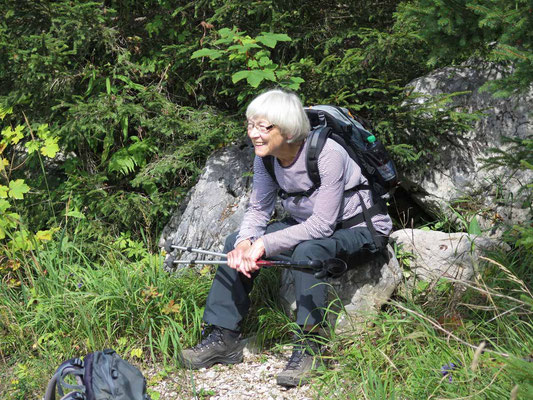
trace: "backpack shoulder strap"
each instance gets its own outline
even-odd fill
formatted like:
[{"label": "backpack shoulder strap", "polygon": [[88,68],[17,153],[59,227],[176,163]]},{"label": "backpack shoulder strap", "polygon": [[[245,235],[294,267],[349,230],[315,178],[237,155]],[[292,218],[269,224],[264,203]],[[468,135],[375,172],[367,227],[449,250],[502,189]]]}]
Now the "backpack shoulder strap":
[{"label": "backpack shoulder strap", "polygon": [[274,157],[272,156],[266,156],[261,158],[264,166],[267,171],[277,185],[277,181],[274,170]]},{"label": "backpack shoulder strap", "polygon": [[309,133],[308,140],[309,142],[306,155],[306,166],[308,175],[313,183],[314,191],[320,186],[321,182],[318,167],[318,159],[323,148],[327,140],[331,135],[332,132],[330,127],[326,126],[320,126]]},{"label": "backpack shoulder strap", "polygon": [[[56,400],[56,387],[59,396],[64,397],[65,395],[63,388],[77,391],[73,394],[81,398],[85,392],[85,387],[83,384],[82,378],[84,374],[84,363],[80,358],[75,358],[65,362],[59,367],[54,375],[50,380],[43,400]],[[71,375],[75,376],[78,383],[78,385],[67,384],[64,380],[67,375]]]}]

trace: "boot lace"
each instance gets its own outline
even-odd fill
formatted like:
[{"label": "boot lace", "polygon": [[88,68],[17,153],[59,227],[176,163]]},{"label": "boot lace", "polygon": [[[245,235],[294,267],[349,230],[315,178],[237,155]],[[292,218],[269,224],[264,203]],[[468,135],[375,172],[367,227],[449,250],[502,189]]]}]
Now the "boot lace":
[{"label": "boot lace", "polygon": [[199,343],[193,347],[191,348],[195,351],[201,351],[207,349],[212,345],[217,344],[222,344],[224,343],[223,338],[223,332],[218,327],[214,327],[212,331]]},{"label": "boot lace", "polygon": [[293,350],[292,354],[289,360],[285,369],[288,370],[298,370],[301,366],[302,361],[309,355],[305,350],[300,349],[298,350]]}]

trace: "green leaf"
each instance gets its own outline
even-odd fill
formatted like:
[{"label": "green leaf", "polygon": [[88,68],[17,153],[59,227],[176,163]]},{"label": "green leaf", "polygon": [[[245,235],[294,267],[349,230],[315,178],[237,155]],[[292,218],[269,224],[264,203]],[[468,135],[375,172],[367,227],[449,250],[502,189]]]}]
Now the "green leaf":
[{"label": "green leaf", "polygon": [[208,57],[212,60],[213,60],[222,56],[222,51],[216,50],[214,49],[204,48],[199,50],[198,50],[193,53],[190,58],[192,59],[204,57]]},{"label": "green leaf", "polygon": [[263,67],[268,65],[272,64],[272,60],[268,57],[264,56],[260,58],[258,64]]},{"label": "green leaf", "polygon": [[257,70],[252,70],[254,71],[250,71],[250,73],[247,78],[247,80],[248,84],[254,88],[257,88],[261,82],[265,79],[265,75],[263,71]]},{"label": "green leaf", "polygon": [[123,133],[123,139],[126,140],[128,136],[128,125],[129,121],[128,120],[128,116],[124,116],[121,120],[122,129]]},{"label": "green leaf", "polygon": [[481,235],[482,233],[481,229],[477,220],[477,218],[475,215],[470,222],[468,229],[468,233],[471,234],[477,235]]},{"label": "green leaf", "polygon": [[12,107],[5,109],[1,107],[0,108],[0,120],[3,120],[7,115],[12,114],[13,110],[12,111]]},{"label": "green leaf", "polygon": [[41,143],[36,140],[32,140],[24,144],[28,151],[28,154],[32,154],[34,152],[39,150],[40,144]]},{"label": "green leaf", "polygon": [[228,47],[228,51],[236,50],[238,53],[243,54],[247,53],[250,50],[254,48],[261,48],[260,46],[255,43],[249,42],[251,43],[242,44],[238,44]]},{"label": "green leaf", "polygon": [[251,72],[252,71],[245,70],[241,70],[243,71],[239,71],[232,75],[232,79],[233,83],[236,83],[243,79],[247,79]]},{"label": "green leaf", "polygon": [[84,219],[86,218],[84,214],[79,211],[75,210],[71,210],[66,213],[66,217],[71,217],[80,219]]},{"label": "green leaf", "polygon": [[43,230],[38,231],[35,235],[35,239],[39,241],[50,241],[54,232],[53,228],[52,230],[47,230],[43,231]]},{"label": "green leaf", "polygon": [[37,132],[37,136],[43,140],[50,136],[50,132],[48,128],[48,124],[40,124],[38,127]]},{"label": "green leaf", "polygon": [[23,194],[29,192],[30,188],[29,186],[25,184],[23,179],[16,179],[18,180],[10,181],[9,184],[9,193],[8,193],[11,198],[18,199],[23,199]]},{"label": "green leaf", "polygon": [[9,126],[3,129],[2,131],[2,135],[5,139],[5,142],[13,144],[17,144],[23,137],[23,132],[24,126],[20,125],[17,125],[14,130]]},{"label": "green leaf", "polygon": [[[3,198],[0,198],[0,212],[2,213],[4,212],[11,207],[11,205],[8,201]],[[1,191],[1,187],[0,185],[0,189]]]},{"label": "green leaf", "polygon": [[134,89],[138,91],[145,91],[146,89],[144,86],[133,82],[129,77],[122,75],[116,75],[116,78],[122,81],[126,84],[128,88]]},{"label": "green leaf", "polygon": [[108,76],[106,79],[106,90],[108,95],[112,94],[111,93],[111,84],[110,79]]},{"label": "green leaf", "polygon": [[219,35],[224,38],[230,37],[234,33],[233,30],[232,30],[228,28],[221,28],[218,32]]},{"label": "green leaf", "polygon": [[47,138],[44,144],[41,148],[41,153],[45,156],[49,158],[54,158],[59,150],[59,147],[57,143],[59,139],[60,138]]},{"label": "green leaf", "polygon": [[266,46],[271,48],[275,47],[278,41],[290,41],[292,40],[288,35],[284,34],[279,34],[266,32],[262,32],[261,35],[256,37],[256,40],[262,43]]}]

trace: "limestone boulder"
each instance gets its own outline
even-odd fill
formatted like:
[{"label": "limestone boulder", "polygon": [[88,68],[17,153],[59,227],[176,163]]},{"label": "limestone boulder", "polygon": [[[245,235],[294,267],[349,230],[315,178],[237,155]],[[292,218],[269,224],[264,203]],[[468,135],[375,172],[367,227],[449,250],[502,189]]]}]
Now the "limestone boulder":
[{"label": "limestone boulder", "polygon": [[448,278],[459,281],[466,281],[472,278],[479,262],[479,258],[486,251],[506,246],[499,241],[493,238],[467,234],[462,232],[450,233],[418,229],[403,229],[392,233],[391,238],[399,247],[402,255],[408,259],[409,271],[413,278],[428,281],[433,281],[440,278]]},{"label": "limestone boulder", "polygon": [[533,106],[533,84],[526,93],[516,94],[507,98],[495,98],[488,92],[480,91],[481,86],[489,80],[499,79],[506,71],[496,64],[471,62],[459,67],[451,67],[439,69],[410,83],[412,90],[421,96],[414,102],[420,104],[430,101],[431,97],[449,93],[466,91],[467,93],[453,98],[453,105],[467,112],[483,112],[483,117],[475,123],[471,130],[465,134],[450,131],[437,146],[442,157],[419,171],[403,171],[403,186],[423,209],[435,215],[445,215],[452,219],[456,217],[450,205],[459,200],[476,212],[482,227],[493,234],[499,234],[498,224],[504,222],[509,223],[524,222],[531,218],[530,211],[530,191],[524,189],[527,184],[533,182],[533,171],[514,170],[506,165],[493,169],[487,169],[485,161],[495,154],[489,150],[495,148],[504,151],[509,151],[510,145],[504,138],[521,139],[531,137],[533,124],[530,117]]},{"label": "limestone boulder", "polygon": [[[216,152],[208,159],[204,172],[198,182],[190,192],[183,208],[176,211],[164,229],[160,239],[159,244],[162,248],[167,240],[175,245],[188,246],[221,253],[227,235],[239,229],[246,208],[252,179],[250,172],[252,168],[253,156],[253,149],[247,144],[228,146]],[[179,256],[180,259],[189,260],[198,259],[198,254],[186,253]]]}]

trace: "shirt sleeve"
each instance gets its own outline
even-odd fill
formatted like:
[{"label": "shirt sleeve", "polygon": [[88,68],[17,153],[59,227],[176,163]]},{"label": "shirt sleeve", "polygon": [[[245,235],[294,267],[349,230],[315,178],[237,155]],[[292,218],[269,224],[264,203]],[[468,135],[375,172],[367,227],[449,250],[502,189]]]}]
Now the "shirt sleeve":
[{"label": "shirt sleeve", "polygon": [[235,244],[236,245],[242,241],[251,238],[258,238],[262,236],[271,217],[275,204],[279,187],[269,174],[265,167],[261,158],[256,156],[254,160],[253,172],[254,171],[252,192],[250,198],[247,210],[245,213]]},{"label": "shirt sleeve", "polygon": [[324,238],[332,235],[335,229],[340,214],[344,196],[345,184],[344,178],[346,157],[340,152],[331,148],[328,149],[324,148],[319,157],[318,162],[318,168],[321,179],[321,184],[316,193],[316,196],[311,216],[301,223],[289,227],[285,229],[267,234],[263,238],[265,248],[266,256],[272,256],[292,248],[301,242],[307,240]]}]

